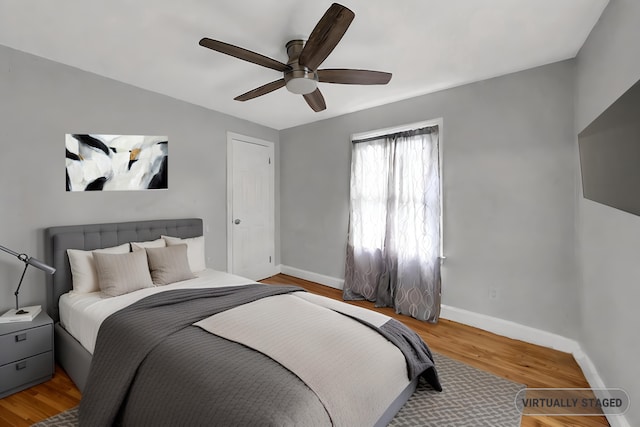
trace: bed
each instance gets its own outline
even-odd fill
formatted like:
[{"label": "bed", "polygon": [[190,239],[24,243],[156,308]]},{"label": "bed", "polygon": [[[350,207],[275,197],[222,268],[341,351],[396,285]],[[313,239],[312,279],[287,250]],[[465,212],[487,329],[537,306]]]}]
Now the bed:
[{"label": "bed", "polygon": [[436,389],[440,388],[433,360],[426,344],[400,323],[380,314],[309,293],[296,287],[264,285],[228,273],[207,269],[199,271],[191,278],[105,298],[100,293],[90,293],[74,299],[72,274],[68,250],[87,251],[128,245],[132,242],[154,242],[166,236],[189,242],[203,235],[202,219],[196,218],[50,227],[45,232],[47,261],[58,270],[48,281],[47,310],[55,323],[55,352],[57,361],[83,393],[79,419],[87,425],[137,424],[244,425],[387,425],[413,392],[421,376]]}]

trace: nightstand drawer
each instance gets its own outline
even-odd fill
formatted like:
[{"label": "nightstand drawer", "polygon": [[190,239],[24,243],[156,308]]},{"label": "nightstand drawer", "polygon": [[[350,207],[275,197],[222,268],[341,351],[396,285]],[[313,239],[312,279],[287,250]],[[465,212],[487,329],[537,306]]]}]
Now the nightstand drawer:
[{"label": "nightstand drawer", "polygon": [[53,352],[50,351],[45,353],[21,360],[10,363],[0,367],[0,383],[1,387],[0,394],[18,387],[24,386],[41,379],[52,376],[53,356]]},{"label": "nightstand drawer", "polygon": [[46,352],[52,350],[52,333],[51,324],[23,330],[7,334],[0,336],[0,366],[15,361],[20,360],[33,355]]}]

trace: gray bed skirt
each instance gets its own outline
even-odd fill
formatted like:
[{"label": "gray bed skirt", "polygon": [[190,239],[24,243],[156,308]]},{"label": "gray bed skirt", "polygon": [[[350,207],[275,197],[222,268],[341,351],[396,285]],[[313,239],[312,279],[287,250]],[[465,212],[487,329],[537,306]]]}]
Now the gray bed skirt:
[{"label": "gray bed skirt", "polygon": [[81,392],[84,390],[89,372],[92,356],[79,342],[64,329],[60,323],[56,323],[54,328],[55,344],[55,356],[56,362],[62,366],[64,370]]}]

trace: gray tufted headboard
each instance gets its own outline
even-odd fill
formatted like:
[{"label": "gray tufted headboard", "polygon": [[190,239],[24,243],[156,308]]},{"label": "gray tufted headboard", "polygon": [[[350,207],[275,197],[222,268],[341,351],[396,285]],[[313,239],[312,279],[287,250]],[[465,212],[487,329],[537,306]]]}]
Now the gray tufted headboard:
[{"label": "gray tufted headboard", "polygon": [[196,218],[182,219],[154,220],[98,224],[49,227],[45,230],[46,262],[51,265],[57,270],[55,274],[47,277],[47,312],[55,322],[59,321],[58,302],[60,296],[72,289],[72,278],[66,249],[72,249],[91,250],[114,246],[134,241],[144,241],[157,239],[162,235],[166,235],[184,238],[195,237],[203,235],[203,224],[202,219]]}]

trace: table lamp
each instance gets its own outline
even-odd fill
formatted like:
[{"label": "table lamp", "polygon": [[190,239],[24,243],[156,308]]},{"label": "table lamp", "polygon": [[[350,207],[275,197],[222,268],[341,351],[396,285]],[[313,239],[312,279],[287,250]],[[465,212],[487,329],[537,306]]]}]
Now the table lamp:
[{"label": "table lamp", "polygon": [[55,273],[56,269],[39,260],[22,253],[18,253],[0,245],[0,250],[10,254],[16,257],[25,264],[25,266],[17,288],[14,293],[15,297],[15,310],[10,310],[5,315],[28,315],[30,312],[20,309],[19,306],[18,297],[20,288],[27,269],[31,265],[51,275]]}]

